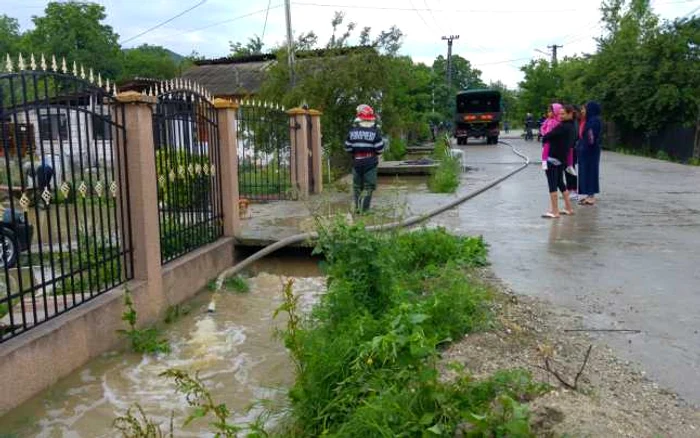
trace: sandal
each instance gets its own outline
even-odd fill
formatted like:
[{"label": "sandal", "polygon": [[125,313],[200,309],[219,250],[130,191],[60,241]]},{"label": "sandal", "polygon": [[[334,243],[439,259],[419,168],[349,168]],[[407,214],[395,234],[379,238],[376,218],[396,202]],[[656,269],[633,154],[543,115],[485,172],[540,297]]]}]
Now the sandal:
[{"label": "sandal", "polygon": [[572,210],[564,210],[560,211],[560,214],[563,215],[573,216],[574,215],[574,211]]},{"label": "sandal", "polygon": [[577,203],[580,205],[585,205],[590,206],[595,205],[595,201],[590,200],[590,198],[584,198]]},{"label": "sandal", "polygon": [[559,218],[561,216],[557,215],[554,215],[554,214],[550,212],[547,212],[541,216],[542,218],[549,219]]}]

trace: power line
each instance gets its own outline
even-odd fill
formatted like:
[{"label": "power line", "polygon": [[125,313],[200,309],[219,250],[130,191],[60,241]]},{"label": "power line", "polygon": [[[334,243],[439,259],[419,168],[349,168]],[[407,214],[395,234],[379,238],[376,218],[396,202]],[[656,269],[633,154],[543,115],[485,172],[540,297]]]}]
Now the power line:
[{"label": "power line", "polygon": [[[425,8],[390,7],[384,6],[370,6],[358,5],[336,4],[330,4],[311,2],[301,2],[295,1],[294,4],[300,6],[310,6],[336,8],[358,9],[379,10],[402,11],[410,12],[421,11],[429,11]],[[508,13],[518,14],[527,13],[541,13],[545,12],[554,13],[577,12],[581,9],[536,10],[529,9],[525,10],[508,10],[500,9],[502,10],[459,9],[439,10],[435,9],[434,12],[465,13],[507,14]]]},{"label": "power line", "polygon": [[431,16],[433,21],[436,25],[438,29],[438,30],[443,31],[443,27],[440,24],[435,17],[431,8],[430,9],[427,3],[427,0],[423,0],[423,2],[425,6],[428,10],[430,15]]},{"label": "power line", "polygon": [[[248,13],[229,19],[217,22],[201,27],[189,30],[184,32],[178,33],[178,35],[188,34],[196,32],[214,27],[232,22],[255,15],[265,12],[268,9],[262,9]],[[282,3],[274,6],[270,7],[270,9],[275,9],[279,8],[283,6]]]},{"label": "power line", "polygon": [[265,36],[268,19],[270,9],[272,0],[268,0],[268,3],[266,11],[264,25],[261,38],[261,41],[263,41]]},{"label": "power line", "polygon": [[413,2],[413,0],[409,0],[412,8],[416,13],[427,28],[431,31],[433,31],[432,30],[425,19],[423,17],[415,6]]},{"label": "power line", "polygon": [[144,31],[135,36],[121,42],[121,44],[124,44],[134,40],[154,30],[159,28],[168,23],[199,7],[209,0],[202,0],[191,7],[172,17]]}]

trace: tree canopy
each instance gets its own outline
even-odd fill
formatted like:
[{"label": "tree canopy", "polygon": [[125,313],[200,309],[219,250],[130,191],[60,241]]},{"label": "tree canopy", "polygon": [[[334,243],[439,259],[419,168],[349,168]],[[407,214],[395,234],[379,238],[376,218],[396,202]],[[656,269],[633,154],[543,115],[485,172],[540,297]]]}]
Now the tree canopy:
[{"label": "tree canopy", "polygon": [[594,54],[578,57],[566,58],[553,67],[547,61],[534,61],[522,68],[526,78],[520,83],[520,106],[532,112],[544,111],[547,105],[555,100],[572,103],[581,104],[588,100],[601,101],[607,119],[614,121],[621,129],[641,133],[653,133],[667,125],[695,125],[700,115],[700,18],[696,17],[663,22],[653,13],[648,0],[605,0],[601,7],[605,32],[598,40],[598,50]]},{"label": "tree canopy", "polygon": [[133,49],[122,49],[119,44],[119,37],[110,26],[104,23],[106,16],[104,7],[97,3],[72,2],[48,2],[43,15],[33,17],[34,28],[21,33],[18,21],[6,15],[0,15],[0,53],[15,54],[19,52],[50,55],[66,58],[70,63],[75,62],[101,73],[103,77],[119,80],[140,76],[162,79],[169,79],[177,76],[190,61],[189,59],[179,59],[170,51],[162,47],[145,44]]}]

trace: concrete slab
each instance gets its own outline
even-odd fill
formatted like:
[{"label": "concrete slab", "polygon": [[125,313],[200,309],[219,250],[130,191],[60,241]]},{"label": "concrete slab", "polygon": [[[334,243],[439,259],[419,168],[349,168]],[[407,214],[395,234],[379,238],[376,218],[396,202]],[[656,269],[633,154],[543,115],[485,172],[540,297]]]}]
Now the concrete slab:
[{"label": "concrete slab", "polygon": [[436,168],[439,164],[436,162],[432,162],[420,163],[419,160],[406,160],[402,161],[383,161],[378,164],[378,175],[429,175],[432,169]]}]

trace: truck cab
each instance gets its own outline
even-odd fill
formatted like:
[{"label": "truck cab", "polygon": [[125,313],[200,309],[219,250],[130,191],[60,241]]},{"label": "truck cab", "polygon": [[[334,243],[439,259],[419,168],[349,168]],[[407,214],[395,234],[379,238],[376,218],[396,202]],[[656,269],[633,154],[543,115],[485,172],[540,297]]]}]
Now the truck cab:
[{"label": "truck cab", "polygon": [[470,90],[457,93],[456,98],[455,129],[454,136],[457,140],[457,145],[466,145],[468,142],[468,138],[485,138],[488,144],[497,144],[500,131],[500,123],[502,114],[501,99],[501,95],[498,90],[482,89],[477,90]]}]

